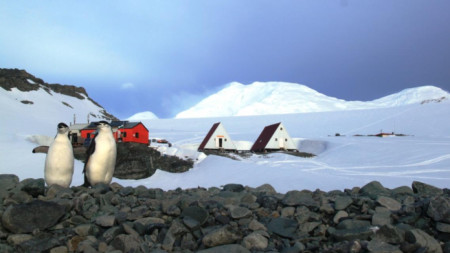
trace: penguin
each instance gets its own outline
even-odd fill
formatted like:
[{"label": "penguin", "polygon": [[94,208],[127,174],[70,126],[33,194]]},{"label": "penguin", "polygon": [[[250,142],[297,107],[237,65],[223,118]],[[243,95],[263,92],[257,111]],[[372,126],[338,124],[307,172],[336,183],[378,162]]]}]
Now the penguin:
[{"label": "penguin", "polygon": [[57,134],[55,138],[49,147],[46,157],[44,175],[45,181],[48,186],[55,185],[59,185],[63,187],[69,187],[72,181],[73,174],[74,170],[74,158],[72,145],[70,141],[68,136],[69,128],[65,123],[59,123],[57,126]]},{"label": "penguin", "polygon": [[97,128],[97,133],[92,140],[90,145],[87,150],[87,156],[83,171],[84,175],[84,182],[83,186],[87,187],[95,185],[99,183],[109,184],[112,180],[115,168],[116,160],[116,144],[110,124],[105,121],[96,122]]}]

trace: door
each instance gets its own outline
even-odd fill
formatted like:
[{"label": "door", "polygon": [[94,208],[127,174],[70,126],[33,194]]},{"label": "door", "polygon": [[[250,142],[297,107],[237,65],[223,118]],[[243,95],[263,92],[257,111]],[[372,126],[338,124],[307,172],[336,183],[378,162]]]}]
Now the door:
[{"label": "door", "polygon": [[279,138],[279,148],[281,149],[285,149],[285,139],[283,138]]},{"label": "door", "polygon": [[219,138],[218,141],[219,139],[219,148],[222,148],[223,146],[223,138]]}]

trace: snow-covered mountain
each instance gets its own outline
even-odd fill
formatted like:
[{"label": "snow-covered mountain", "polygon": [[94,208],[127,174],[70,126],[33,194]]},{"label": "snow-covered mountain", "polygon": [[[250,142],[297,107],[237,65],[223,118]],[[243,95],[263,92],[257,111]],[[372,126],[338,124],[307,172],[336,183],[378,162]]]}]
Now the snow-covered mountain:
[{"label": "snow-covered mountain", "polygon": [[47,134],[54,137],[57,124],[61,122],[68,124],[75,122],[78,123],[84,123],[88,121],[109,120],[116,119],[113,115],[109,114],[103,107],[90,98],[84,88],[69,85],[49,84],[23,70],[11,69],[0,69],[0,108],[1,106],[0,115],[1,120],[21,133],[21,129],[28,129],[33,133]]},{"label": "snow-covered mountain", "polygon": [[398,93],[375,100],[366,102],[356,101],[347,101],[322,94],[306,86],[294,83],[278,82],[255,82],[249,85],[245,85],[237,82],[233,82],[220,91],[204,99],[194,106],[176,115],[176,118],[190,118],[213,117],[258,115],[298,113],[364,109],[383,108],[418,103],[425,101],[438,100],[450,97],[449,93],[437,87],[431,86],[426,86],[408,89],[402,91]]},{"label": "snow-covered mountain", "polygon": [[137,113],[128,118],[127,120],[132,121],[138,121],[147,120],[158,119],[158,118],[154,113],[149,111],[147,111],[143,112]]}]

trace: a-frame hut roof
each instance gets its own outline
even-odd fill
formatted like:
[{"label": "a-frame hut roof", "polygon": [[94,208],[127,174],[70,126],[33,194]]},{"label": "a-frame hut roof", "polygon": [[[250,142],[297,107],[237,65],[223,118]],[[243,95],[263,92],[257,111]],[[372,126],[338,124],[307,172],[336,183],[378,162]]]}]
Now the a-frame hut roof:
[{"label": "a-frame hut roof", "polygon": [[281,122],[271,125],[265,127],[253,145],[251,149],[251,151],[260,151],[264,150],[266,146],[277,129]]},{"label": "a-frame hut roof", "polygon": [[219,125],[221,123],[219,122],[214,124],[213,125],[206,136],[205,137],[200,145],[198,149],[201,150],[203,150],[205,147],[208,141],[211,137]]}]

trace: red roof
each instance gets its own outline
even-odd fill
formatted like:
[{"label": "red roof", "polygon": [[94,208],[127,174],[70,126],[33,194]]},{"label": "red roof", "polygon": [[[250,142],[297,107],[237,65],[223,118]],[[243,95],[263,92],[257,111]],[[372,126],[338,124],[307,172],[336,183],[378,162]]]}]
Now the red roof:
[{"label": "red roof", "polygon": [[211,137],[217,128],[219,126],[220,122],[216,123],[211,127],[211,128],[200,145],[198,149],[200,151],[204,149],[208,141]]},{"label": "red roof", "polygon": [[267,126],[266,126],[261,133],[253,145],[251,149],[251,151],[258,152],[264,151],[265,148],[268,143],[280,124],[282,122]]}]

